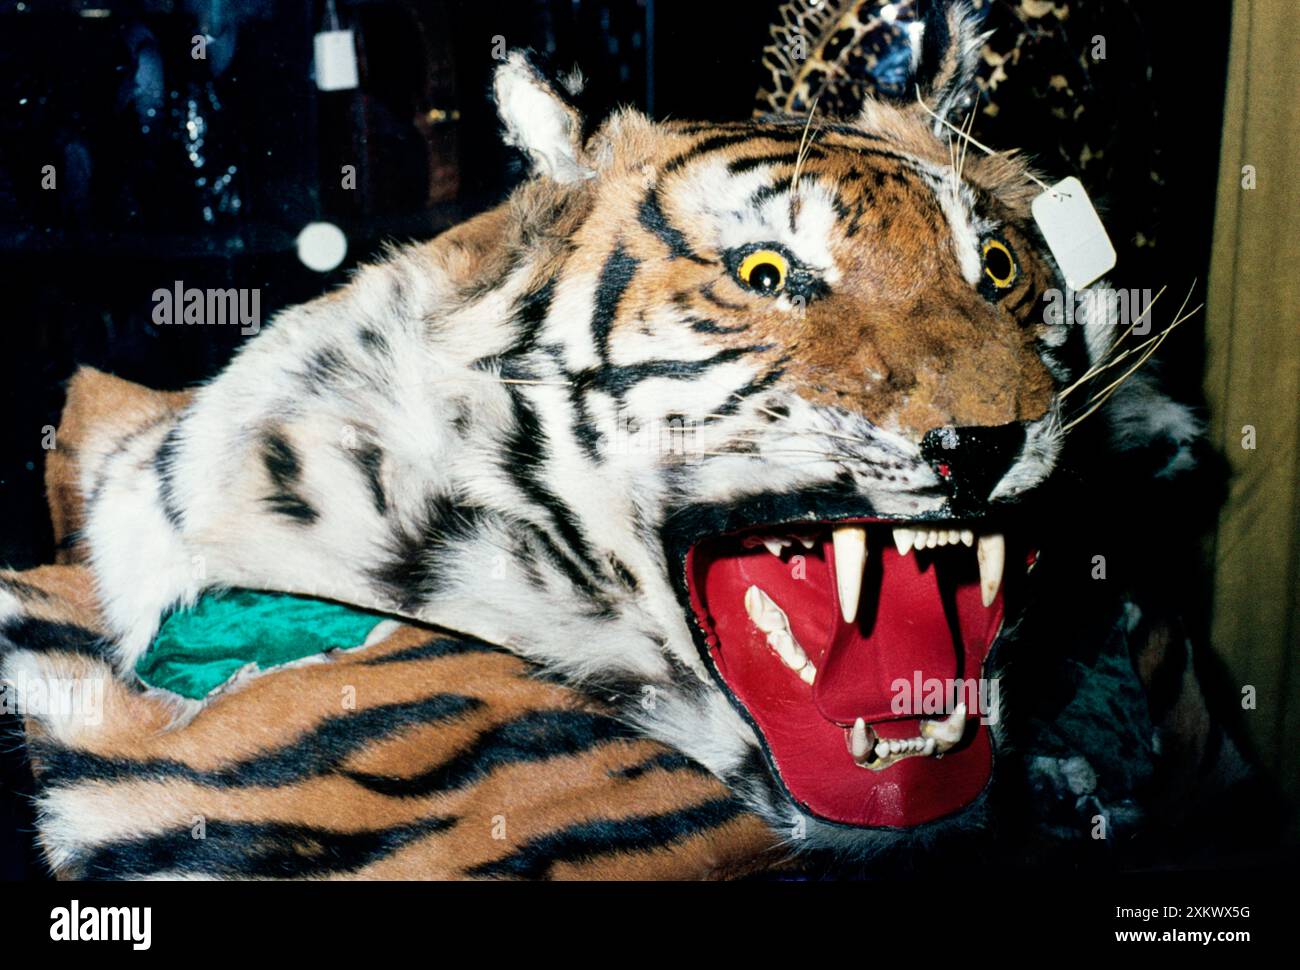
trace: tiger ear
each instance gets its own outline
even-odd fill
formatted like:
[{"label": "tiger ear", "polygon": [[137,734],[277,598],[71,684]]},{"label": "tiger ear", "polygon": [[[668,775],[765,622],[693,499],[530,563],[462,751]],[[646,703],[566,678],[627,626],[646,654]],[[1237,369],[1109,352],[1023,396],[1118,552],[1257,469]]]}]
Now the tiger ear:
[{"label": "tiger ear", "polygon": [[[925,103],[936,115],[948,121],[966,113],[979,93],[975,78],[981,50],[989,34],[980,32],[983,14],[977,11],[968,0],[930,0],[923,4],[920,18],[907,26],[912,48],[912,81],[914,86],[907,94],[914,99],[918,88]],[[942,124],[931,119],[936,135],[943,130]]]},{"label": "tiger ear", "polygon": [[[531,159],[535,173],[544,174],[563,184],[593,177],[596,173],[585,164],[582,150],[583,118],[555,84],[551,83],[532,62],[527,52],[514,49],[494,74],[493,91],[499,114],[505,129],[503,140],[525,152]],[[576,94],[581,85],[581,76],[576,71],[562,82],[568,94]]]}]

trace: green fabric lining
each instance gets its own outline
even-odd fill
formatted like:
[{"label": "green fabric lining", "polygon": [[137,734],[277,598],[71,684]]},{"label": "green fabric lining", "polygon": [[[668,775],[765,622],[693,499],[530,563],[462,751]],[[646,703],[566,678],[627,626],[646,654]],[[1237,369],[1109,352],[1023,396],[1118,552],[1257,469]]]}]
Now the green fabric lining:
[{"label": "green fabric lining", "polygon": [[202,699],[231,680],[240,671],[251,663],[263,671],[330,650],[359,647],[385,617],[336,603],[287,594],[235,589],[205,593],[193,607],[174,612],[165,619],[153,643],[136,664],[136,673],[147,685],[169,691],[191,699]]}]

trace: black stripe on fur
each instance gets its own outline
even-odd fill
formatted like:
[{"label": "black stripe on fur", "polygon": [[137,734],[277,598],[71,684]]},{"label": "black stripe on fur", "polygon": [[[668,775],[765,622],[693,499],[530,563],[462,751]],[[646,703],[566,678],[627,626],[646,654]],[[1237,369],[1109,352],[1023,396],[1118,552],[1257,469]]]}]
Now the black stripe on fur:
[{"label": "black stripe on fur", "polygon": [[503,447],[502,470],[531,504],[545,511],[559,538],[567,548],[569,555],[564,554],[552,544],[557,559],[556,563],[577,589],[592,599],[599,599],[598,585],[600,570],[576,516],[570,507],[549,488],[544,475],[549,439],[536,413],[522,393],[516,387],[507,385],[514,416],[514,426]]},{"label": "black stripe on fur", "polygon": [[196,838],[189,827],[173,828],[158,834],[106,843],[72,866],[82,878],[120,879],[175,872],[234,878],[294,879],[353,872],[381,860],[431,834],[446,831],[457,823],[457,817],[433,816],[412,822],[361,832],[344,832],[280,822],[256,822],[206,821],[202,838]]},{"label": "black stripe on fur", "polygon": [[502,767],[580,753],[610,742],[630,739],[637,736],[628,726],[609,716],[574,710],[537,710],[526,713],[515,720],[486,730],[470,744],[441,765],[409,778],[349,772],[347,776],[370,790],[392,797],[419,797],[463,788],[480,780]]},{"label": "black stripe on fur", "polygon": [[500,859],[466,869],[466,875],[478,877],[509,877],[533,879],[546,878],[556,863],[586,861],[604,855],[619,853],[656,850],[706,830],[716,828],[743,814],[744,809],[739,801],[731,798],[720,798],[669,813],[616,819],[598,819],[580,823],[530,840],[518,849]]},{"label": "black stripe on fur", "polygon": [[436,637],[424,643],[387,654],[367,659],[361,662],[363,666],[378,666],[396,663],[413,662],[479,653],[487,653],[510,654],[506,649],[477,640],[454,638]]},{"label": "black stripe on fur", "polygon": [[412,529],[394,525],[385,560],[370,573],[373,580],[390,595],[401,610],[410,612],[422,605],[427,598],[445,588],[451,577],[447,567],[447,555],[459,545],[473,538],[492,514],[482,506],[458,503],[446,495],[430,495],[425,498],[425,505]]},{"label": "black stripe on fur", "polygon": [[691,318],[687,321],[694,332],[715,335],[722,335],[742,333],[750,329],[749,324],[742,324],[734,326],[722,325],[711,319],[699,318]]},{"label": "black stripe on fur", "polygon": [[386,515],[388,507],[387,499],[381,477],[383,459],[384,455],[381,447],[373,443],[369,443],[350,449],[345,449],[358,468],[370,492],[374,508],[380,516]]},{"label": "black stripe on fur", "polygon": [[8,640],[19,648],[41,653],[63,651],[106,661],[109,659],[108,644],[100,634],[79,625],[24,616],[8,619],[0,628],[0,636]]},{"label": "black stripe on fur", "polygon": [[481,699],[454,694],[440,694],[417,701],[382,705],[328,718],[293,741],[273,750],[220,768],[199,769],[172,759],[136,760],[106,757],[61,747],[44,740],[33,742],[32,749],[41,767],[38,780],[45,790],[90,782],[153,781],[177,779],[212,788],[234,788],[290,785],[324,774],[343,773],[340,766],[355,753],[390,736],[411,728],[455,720],[484,706]]},{"label": "black stripe on fur", "polygon": [[605,260],[598,277],[595,293],[591,327],[594,345],[601,360],[607,362],[609,358],[609,337],[623,296],[635,275],[640,261],[628,254],[620,242]]},{"label": "black stripe on fur", "polygon": [[[766,154],[735,159],[728,163],[728,172],[732,174],[741,174],[763,166],[772,166],[786,164],[793,165],[797,163],[798,157],[798,152],[783,152]],[[812,146],[805,150],[805,159],[825,159],[825,153]]]},{"label": "black stripe on fur", "polygon": [[669,772],[687,771],[708,776],[710,772],[693,759],[677,751],[666,751],[657,754],[637,764],[618,769],[610,772],[611,776],[629,780],[634,780],[653,770]]},{"label": "black stripe on fur", "polygon": [[727,348],[707,358],[696,360],[648,360],[628,365],[608,365],[574,375],[575,383],[587,389],[596,389],[621,399],[643,381],[656,378],[685,379],[695,378],[720,365],[732,362],[752,354],[765,352],[773,348],[769,343],[742,347]]},{"label": "black stripe on fur", "polygon": [[313,524],[318,518],[320,513],[293,490],[301,479],[302,467],[296,451],[282,433],[272,431],[263,436],[263,463],[276,489],[264,499],[274,511],[296,521],[306,524]]},{"label": "black stripe on fur", "polygon": [[178,446],[180,425],[178,421],[168,430],[154,455],[153,467],[159,481],[159,500],[165,516],[170,524],[177,530],[183,529],[183,519],[181,510],[176,501],[172,479],[175,453]]}]

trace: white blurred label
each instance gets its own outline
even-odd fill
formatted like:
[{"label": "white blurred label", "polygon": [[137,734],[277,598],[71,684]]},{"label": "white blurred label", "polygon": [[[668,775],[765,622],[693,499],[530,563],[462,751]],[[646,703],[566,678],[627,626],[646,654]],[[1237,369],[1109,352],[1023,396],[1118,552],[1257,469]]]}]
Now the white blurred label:
[{"label": "white blurred label", "polygon": [[309,268],[318,272],[329,272],[341,264],[347,253],[347,238],[341,229],[331,223],[323,222],[313,222],[303,227],[296,241],[297,251],[300,261]]},{"label": "white blurred label", "polygon": [[1031,204],[1032,213],[1070,289],[1082,290],[1112,269],[1116,263],[1116,252],[1097,213],[1080,181],[1074,177],[1068,177],[1035,198]]},{"label": "white blurred label", "polygon": [[332,30],[316,34],[314,40],[314,55],[316,86],[323,91],[351,90],[357,87],[359,82],[353,32],[349,30]]}]

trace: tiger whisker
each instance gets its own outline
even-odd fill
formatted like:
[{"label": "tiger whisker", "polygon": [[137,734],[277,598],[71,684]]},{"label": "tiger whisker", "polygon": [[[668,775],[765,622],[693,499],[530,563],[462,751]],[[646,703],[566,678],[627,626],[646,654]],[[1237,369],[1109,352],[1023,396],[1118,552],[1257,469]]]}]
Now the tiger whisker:
[{"label": "tiger whisker", "polygon": [[[806,437],[812,437],[823,436],[846,441],[856,445],[869,446],[875,444],[871,439],[826,429],[807,429],[784,427],[779,432],[787,434],[794,434]],[[788,418],[760,405],[756,409],[778,421],[784,421]],[[705,417],[724,418],[730,416],[716,413],[710,413]]]},{"label": "tiger whisker", "polygon": [[[914,86],[917,101],[921,108],[936,121],[963,138],[967,143],[976,147],[991,157],[1003,156],[1010,157],[1016,154],[1020,149],[1009,149],[998,152],[957,128],[930,108],[924,101],[919,84]],[[1053,188],[1043,181],[1030,170],[1025,170],[1024,175],[1046,192],[1056,192]]]},{"label": "tiger whisker", "polygon": [[[822,430],[808,429],[784,428],[783,432],[799,434],[806,436],[825,435],[835,438],[840,438],[860,446],[875,448],[887,453],[891,453],[899,458],[910,460],[912,456],[900,451],[890,443],[863,437],[856,437],[841,433]],[[757,409],[778,421],[786,421],[789,416],[778,414],[760,405],[756,405]],[[749,403],[747,398],[735,391],[728,391],[729,396],[743,403]],[[714,417],[727,417],[728,415],[710,414]],[[711,382],[715,386],[722,387],[715,382]]]},{"label": "tiger whisker", "polygon": [[[1113,357],[1117,348],[1123,341],[1150,312],[1158,300],[1168,288],[1167,284],[1160,289],[1140,315],[1113,342],[1099,361],[1087,369],[1083,375],[1059,394],[1057,399],[1063,399],[1079,387],[1092,379],[1098,374],[1107,369],[1123,357]],[[1191,289],[1188,294],[1175,317],[1182,313],[1191,294]],[[1196,280],[1192,285],[1194,289]]]},{"label": "tiger whisker", "polygon": [[1062,427],[1062,433],[1069,431],[1100,408],[1119,387],[1147,362],[1173,330],[1203,308],[1204,304],[1200,304],[1185,314],[1178,317],[1156,337],[1145,342],[1143,346],[1149,346],[1134,365],[1120,377],[1089,399],[1091,407]]},{"label": "tiger whisker", "polygon": [[765,459],[780,455],[793,455],[810,456],[824,460],[841,461],[844,456],[808,451],[789,450],[791,451],[782,451],[745,452],[737,451],[706,451],[694,452],[694,454],[706,456],[729,457],[760,458]]},{"label": "tiger whisker", "polygon": [[[806,429],[785,427],[778,430],[782,434],[792,434],[807,437],[825,436],[861,445],[872,445],[870,439],[829,430],[817,429]],[[785,420],[781,416],[760,406],[759,410],[778,420]],[[730,416],[716,413],[711,413],[704,416],[712,418],[724,418]],[[767,432],[769,428],[755,425],[753,430]]]},{"label": "tiger whisker", "polygon": [[[801,449],[801,447],[764,447],[763,454],[773,455],[797,453],[803,455],[822,455],[828,458],[844,458],[853,459],[854,455],[846,455],[838,451],[821,451],[814,449]],[[748,445],[762,444],[761,439],[755,438],[735,437],[731,441]]]},{"label": "tiger whisker", "polygon": [[948,137],[948,144],[950,163],[948,182],[949,193],[955,205],[958,198],[958,185],[959,179],[954,176],[956,165],[956,157],[957,153],[951,134]]},{"label": "tiger whisker", "polygon": [[962,180],[967,153],[969,146],[970,136],[978,108],[978,93],[974,100],[968,122],[962,127],[963,137],[962,146],[957,168],[957,178],[959,184]]},{"label": "tiger whisker", "polygon": [[798,196],[799,183],[803,165],[811,148],[812,140],[809,136],[811,126],[817,107],[819,96],[813,99],[801,139],[791,183],[791,195],[792,199]]},{"label": "tiger whisker", "polygon": [[1120,385],[1149,359],[1175,328],[1203,308],[1204,304],[1199,304],[1190,311],[1178,318],[1156,337],[1144,343],[1143,347],[1154,344],[1140,357],[1137,363],[1122,376],[1113,382],[1097,394],[1090,400],[1107,397]]},{"label": "tiger whisker", "polygon": [[472,376],[426,377],[418,381],[404,382],[388,381],[387,386],[394,388],[407,388],[448,383],[477,383],[481,382],[508,385],[545,386],[572,387],[572,381],[516,378],[500,378],[484,373]]},{"label": "tiger whisker", "polygon": [[[1152,341],[1160,338],[1163,333],[1167,332],[1168,327],[1166,330],[1149,338],[1145,341],[1135,347],[1129,348],[1116,356],[1102,367],[1098,369],[1098,371],[1106,369],[1124,359],[1129,355],[1140,350]],[[1185,309],[1190,301],[1191,296],[1194,291],[1197,281],[1194,279],[1178,310],[1174,316],[1174,320],[1181,320]],[[1111,348],[1111,353],[1115,350],[1120,342],[1127,333],[1132,331],[1138,321],[1139,323],[1142,317],[1140,316],[1128,329],[1125,334],[1115,341]],[[1154,304],[1154,298],[1152,302]]]},{"label": "tiger whisker", "polygon": [[[762,443],[770,439],[759,430],[749,431],[740,430],[733,436],[738,440],[744,440],[758,443]],[[865,460],[864,456],[845,451],[825,452],[827,454],[836,454],[842,457]],[[815,437],[816,432],[811,432],[806,434],[799,434],[801,438]]]}]

